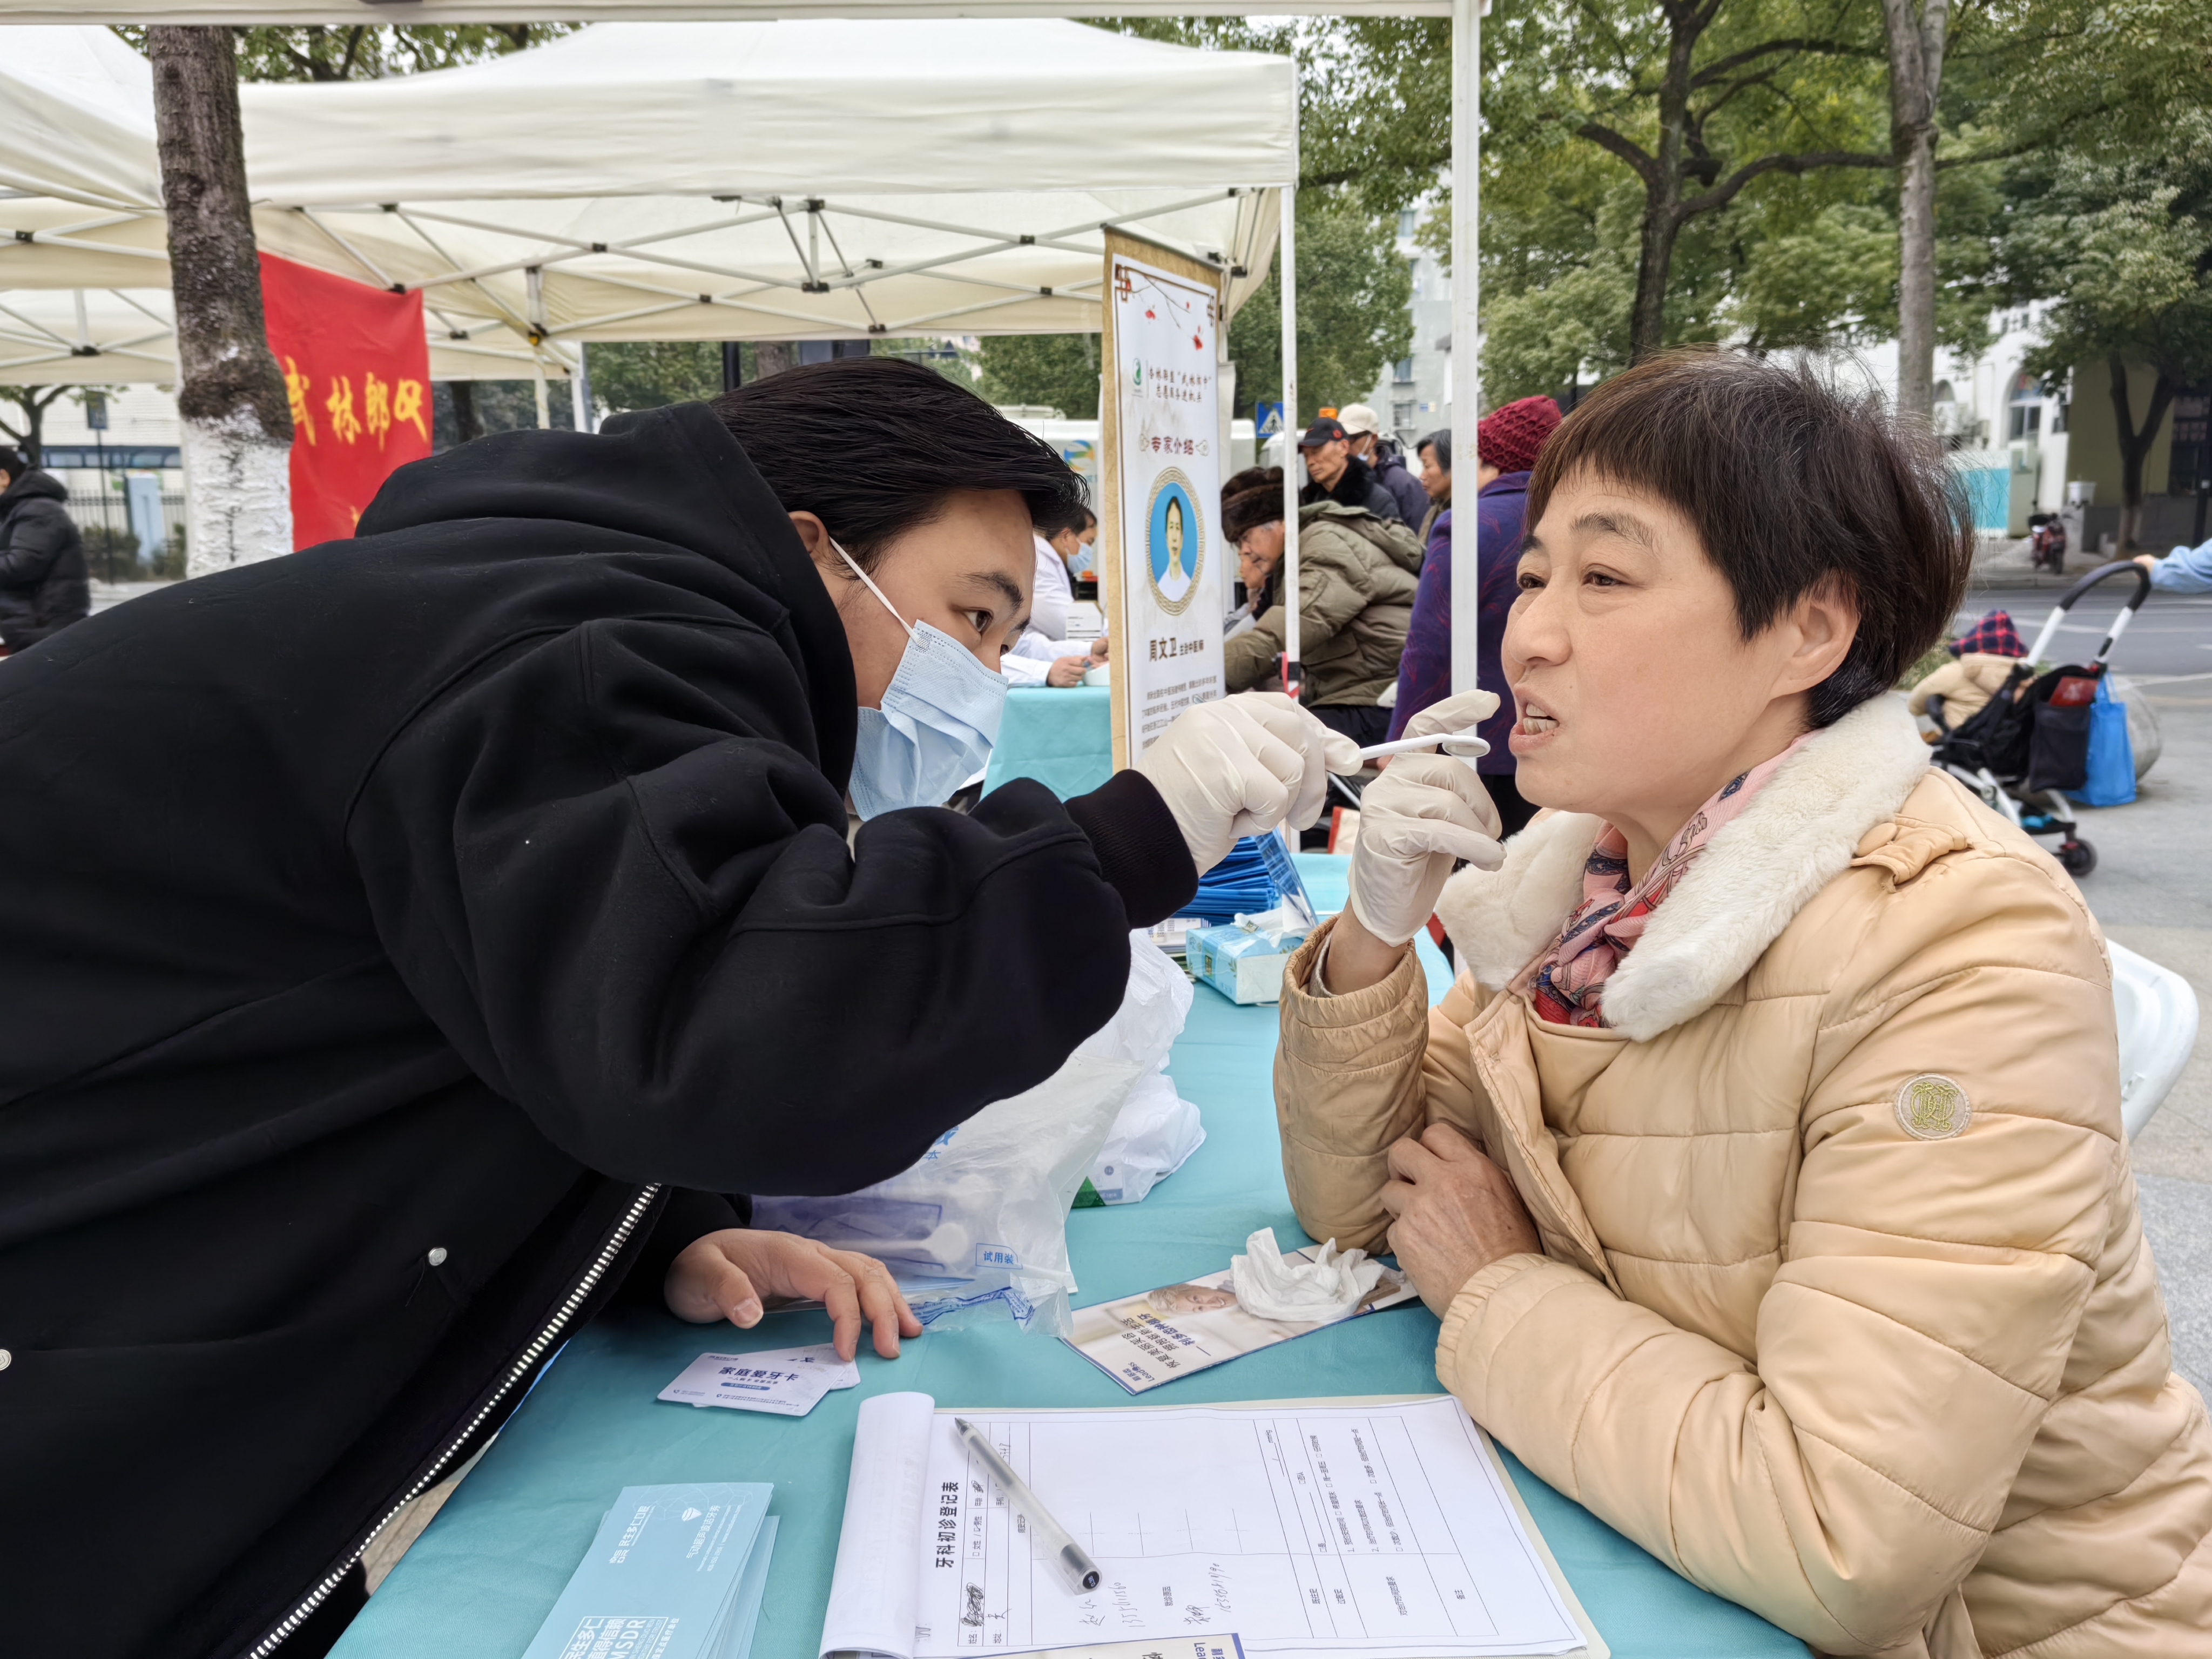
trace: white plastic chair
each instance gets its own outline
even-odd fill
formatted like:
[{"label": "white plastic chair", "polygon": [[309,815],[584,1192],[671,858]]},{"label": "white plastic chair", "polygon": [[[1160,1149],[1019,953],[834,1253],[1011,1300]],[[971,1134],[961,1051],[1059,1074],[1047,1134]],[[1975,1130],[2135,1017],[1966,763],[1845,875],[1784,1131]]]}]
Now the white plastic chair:
[{"label": "white plastic chair", "polygon": [[2193,989],[2185,979],[2117,943],[2106,941],[2114,972],[2113,988],[2118,1018],[2124,1127],[2130,1140],[2139,1135],[2185,1066],[2192,1053],[2199,1023],[2199,1006]]}]

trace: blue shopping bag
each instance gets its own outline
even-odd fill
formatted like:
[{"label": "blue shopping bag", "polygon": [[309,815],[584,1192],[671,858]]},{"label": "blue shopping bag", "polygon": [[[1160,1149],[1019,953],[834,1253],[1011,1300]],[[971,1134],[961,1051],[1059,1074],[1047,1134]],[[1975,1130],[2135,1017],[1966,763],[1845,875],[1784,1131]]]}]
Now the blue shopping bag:
[{"label": "blue shopping bag", "polygon": [[2136,799],[2136,774],[2125,703],[2112,696],[2108,676],[2099,679],[2092,711],[2085,785],[2073,797],[2088,806],[2101,807],[2129,804]]}]

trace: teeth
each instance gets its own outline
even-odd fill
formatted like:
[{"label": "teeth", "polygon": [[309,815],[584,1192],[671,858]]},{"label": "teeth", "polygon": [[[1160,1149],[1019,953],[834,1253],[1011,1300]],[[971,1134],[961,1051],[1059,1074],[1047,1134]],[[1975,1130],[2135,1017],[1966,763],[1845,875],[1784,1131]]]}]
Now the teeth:
[{"label": "teeth", "polygon": [[1550,730],[1556,727],[1557,720],[1553,717],[1531,713],[1522,716],[1522,726],[1524,730],[1533,732]]}]

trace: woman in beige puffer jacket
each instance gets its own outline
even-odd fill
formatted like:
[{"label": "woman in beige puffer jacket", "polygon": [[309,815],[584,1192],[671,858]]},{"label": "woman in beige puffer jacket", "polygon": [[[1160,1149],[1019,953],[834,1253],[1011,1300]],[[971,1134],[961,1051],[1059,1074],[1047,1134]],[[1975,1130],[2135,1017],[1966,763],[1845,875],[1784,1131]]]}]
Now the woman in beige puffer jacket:
[{"label": "woman in beige puffer jacket", "polygon": [[[1285,1173],[1300,1220],[1314,1238],[1395,1249],[1441,1319],[1438,1377],[1532,1469],[1692,1579],[1761,1613],[1828,1654],[2064,1659],[2212,1654],[2212,1434],[2197,1393],[2172,1371],[2166,1326],[2122,1135],[2111,974],[2094,917],[2051,859],[1929,764],[1901,698],[1867,699],[1797,742],[1666,889],[1601,985],[1601,1024],[1541,1018],[1531,975],[1600,874],[1598,816],[1556,811],[1443,887],[1392,888],[1423,828],[1451,817],[1452,763],[1433,758],[1378,801],[1405,760],[1368,791],[1351,909],[1300,951],[1285,975],[1276,1079]],[[1516,607],[1504,655],[1523,712],[1514,741],[1531,799],[1616,787],[1559,758],[1614,717],[1594,643],[1672,580],[1616,528],[1627,514],[1540,468],[1530,504],[1540,611]],[[1413,954],[1388,955],[1431,898],[1466,970],[1433,1011]],[[1631,405],[1670,372],[1663,360],[1607,385],[1613,404]],[[1552,592],[1574,563],[1604,580]],[[1893,655],[1908,662],[1926,640],[1897,633]],[[1644,431],[1685,424],[1630,409]]]}]

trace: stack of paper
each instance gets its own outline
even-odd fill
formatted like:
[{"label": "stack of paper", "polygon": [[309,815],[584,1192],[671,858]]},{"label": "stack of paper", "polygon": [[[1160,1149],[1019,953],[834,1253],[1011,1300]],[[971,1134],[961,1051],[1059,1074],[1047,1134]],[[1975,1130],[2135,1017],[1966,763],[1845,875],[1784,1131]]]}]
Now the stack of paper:
[{"label": "stack of paper", "polygon": [[[1604,1653],[1486,1439],[1455,1399],[1085,1410],[977,1409],[967,1414],[1034,1492],[1013,1497],[927,1395],[900,1392],[863,1401],[820,1653],[930,1659],[1048,1652],[1109,1638],[1162,1644],[1201,1638],[1254,1659],[1474,1659]],[[1094,1590],[1072,1591],[1024,1504],[1042,1504],[1087,1552],[1102,1575]]]},{"label": "stack of paper", "polygon": [[626,1487],[603,1519],[592,1545],[526,1651],[524,1659],[595,1659],[611,1655],[653,1656],[653,1659],[744,1659],[749,1652],[765,1590],[778,1522],[766,1513],[774,1489],[770,1484],[708,1483]]}]

